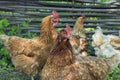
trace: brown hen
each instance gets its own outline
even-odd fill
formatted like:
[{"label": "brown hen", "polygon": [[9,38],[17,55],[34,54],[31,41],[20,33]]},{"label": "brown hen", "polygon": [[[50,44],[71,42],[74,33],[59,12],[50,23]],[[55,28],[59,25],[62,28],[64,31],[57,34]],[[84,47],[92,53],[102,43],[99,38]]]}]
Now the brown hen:
[{"label": "brown hen", "polygon": [[[117,65],[119,63],[115,63],[120,61],[118,58],[117,54],[113,55],[109,58],[108,59],[104,59],[96,57],[89,56],[85,57],[81,56],[78,60],[74,54],[72,50],[72,47],[70,43],[68,38],[67,31],[63,30],[61,30],[59,35],[58,36],[58,37],[55,44],[54,45],[52,49],[45,65],[43,69],[42,70],[42,80],[103,80],[107,78],[107,74],[113,69],[113,67]],[[119,56],[120,58],[120,55]]]},{"label": "brown hen", "polygon": [[43,19],[41,25],[41,35],[38,37],[31,39],[27,39],[15,36],[0,35],[0,41],[1,39],[4,43],[6,47],[10,54],[10,56],[12,60],[12,62],[16,69],[20,70],[22,72],[27,74],[32,77],[33,80],[33,76],[35,76],[40,70],[41,72],[41,70],[44,65],[46,61],[52,46],[57,37],[57,33],[55,29],[55,27],[57,24],[59,20],[59,16],[57,12],[53,11],[52,13],[53,14],[48,16],[44,18]]},{"label": "brown hen", "polygon": [[70,42],[73,48],[74,54],[75,52],[78,57],[79,55],[82,56],[88,56],[87,48],[87,44],[86,33],[84,27],[84,22],[86,17],[83,15],[82,16],[77,18],[75,25],[74,24],[72,35],[70,39]]},{"label": "brown hen", "polygon": [[120,36],[111,35],[107,35],[110,40],[110,44],[117,50],[120,50]]}]

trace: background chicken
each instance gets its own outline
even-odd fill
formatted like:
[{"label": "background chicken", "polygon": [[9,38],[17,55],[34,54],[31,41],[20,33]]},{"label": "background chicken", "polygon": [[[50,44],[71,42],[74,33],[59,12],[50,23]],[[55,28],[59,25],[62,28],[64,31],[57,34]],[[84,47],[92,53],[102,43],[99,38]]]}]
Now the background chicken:
[{"label": "background chicken", "polygon": [[84,22],[86,18],[83,14],[82,16],[77,18],[76,22],[73,28],[72,35],[70,39],[70,42],[73,47],[73,51],[77,54],[75,55],[81,55],[82,53],[83,56],[87,56],[88,55],[87,48],[87,44],[86,33],[84,27]]},{"label": "background chicken", "polygon": [[112,53],[120,53],[120,48],[119,50],[120,44],[120,38],[118,36],[110,35],[104,35],[101,28],[99,26],[96,31],[95,32],[95,33],[92,37],[93,42],[92,40],[92,46],[93,46],[95,50],[95,54],[98,56],[102,56],[103,54],[107,55],[105,56],[108,57],[112,55],[114,54]]},{"label": "background chicken", "polygon": [[42,80],[102,80],[106,79],[107,75],[109,72],[110,71],[120,62],[120,54],[115,53],[110,57],[108,59],[104,59],[102,58],[89,56],[85,57],[81,56],[78,60],[74,54],[72,50],[72,47],[69,41],[67,33],[68,32],[70,31],[64,31],[69,29],[64,29],[66,30],[61,30],[59,35],[54,46],[51,51],[46,63],[42,71]]},{"label": "background chicken", "polygon": [[79,17],[78,17],[73,28],[72,34],[73,32],[74,35],[78,35],[83,38],[86,38],[86,33],[84,27],[84,22],[86,18],[86,17],[87,16],[83,15]]},{"label": "background chicken", "polygon": [[120,50],[120,36],[111,35],[107,35],[107,36],[110,40],[110,44],[117,50]]},{"label": "background chicken", "polygon": [[44,65],[46,61],[52,46],[57,37],[57,33],[55,29],[55,27],[57,24],[59,20],[59,16],[57,12],[53,11],[52,13],[53,14],[48,16],[44,18],[43,19],[41,25],[41,35],[38,37],[31,39],[19,38],[21,37],[14,36],[0,35],[0,41],[1,39],[4,43],[6,47],[10,54],[10,56],[12,60],[13,64],[15,67],[17,69],[29,75],[30,77],[31,75],[33,80],[33,75],[34,77],[36,73],[37,75],[38,70],[40,71],[43,66]]}]

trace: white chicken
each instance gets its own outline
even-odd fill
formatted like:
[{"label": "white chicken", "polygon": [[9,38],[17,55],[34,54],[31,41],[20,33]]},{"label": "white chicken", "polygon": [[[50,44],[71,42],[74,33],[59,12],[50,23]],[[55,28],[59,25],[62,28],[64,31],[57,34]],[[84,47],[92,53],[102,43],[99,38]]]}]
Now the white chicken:
[{"label": "white chicken", "polygon": [[120,38],[118,36],[110,35],[104,35],[101,28],[100,27],[96,27],[98,28],[95,32],[95,33],[92,37],[93,42],[92,40],[92,46],[93,46],[95,50],[95,54],[100,57],[101,56],[111,57],[112,55],[116,53],[119,54],[120,52],[120,50],[118,50],[115,48],[120,46],[120,43],[113,42],[115,41],[113,40],[118,40],[119,42]]}]

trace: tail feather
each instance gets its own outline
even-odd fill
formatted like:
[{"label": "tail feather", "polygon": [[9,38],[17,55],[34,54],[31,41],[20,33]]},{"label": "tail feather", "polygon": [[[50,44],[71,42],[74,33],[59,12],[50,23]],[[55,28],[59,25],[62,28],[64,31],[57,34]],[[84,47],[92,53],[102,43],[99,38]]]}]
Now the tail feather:
[{"label": "tail feather", "polygon": [[9,38],[9,36],[5,35],[0,35],[0,40],[4,41],[5,40]]},{"label": "tail feather", "polygon": [[114,55],[108,59],[107,60],[108,66],[109,64],[110,69],[114,69],[117,65],[118,67],[118,65],[120,62],[119,55],[116,54]]}]

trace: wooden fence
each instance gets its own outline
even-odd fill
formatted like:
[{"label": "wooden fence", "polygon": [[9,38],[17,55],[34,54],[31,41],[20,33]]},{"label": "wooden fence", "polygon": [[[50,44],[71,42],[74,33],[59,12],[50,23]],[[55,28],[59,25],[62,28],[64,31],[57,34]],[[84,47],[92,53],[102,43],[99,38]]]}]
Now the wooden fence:
[{"label": "wooden fence", "polygon": [[[44,17],[50,14],[52,10],[53,10],[57,11],[60,15],[61,17],[59,25],[58,24],[57,28],[65,27],[66,24],[69,24],[72,28],[75,22],[77,17],[81,16],[82,14],[86,15],[87,19],[84,25],[86,29],[89,28],[96,28],[97,25],[101,25],[99,26],[106,31],[103,32],[107,34],[112,34],[119,35],[120,33],[120,5],[119,0],[115,2],[98,2],[98,0],[57,0],[59,1],[51,0],[46,1],[42,0],[0,0],[0,12],[4,11],[4,12],[0,14],[0,19],[5,18],[7,18],[10,22],[11,25],[18,25],[25,21],[29,22],[30,26],[31,27],[25,28],[21,28],[24,29],[27,31],[38,33],[40,32],[40,23],[43,17]],[[93,31],[87,31],[87,34],[92,34],[95,32]],[[4,13],[5,12],[7,13]]]}]

